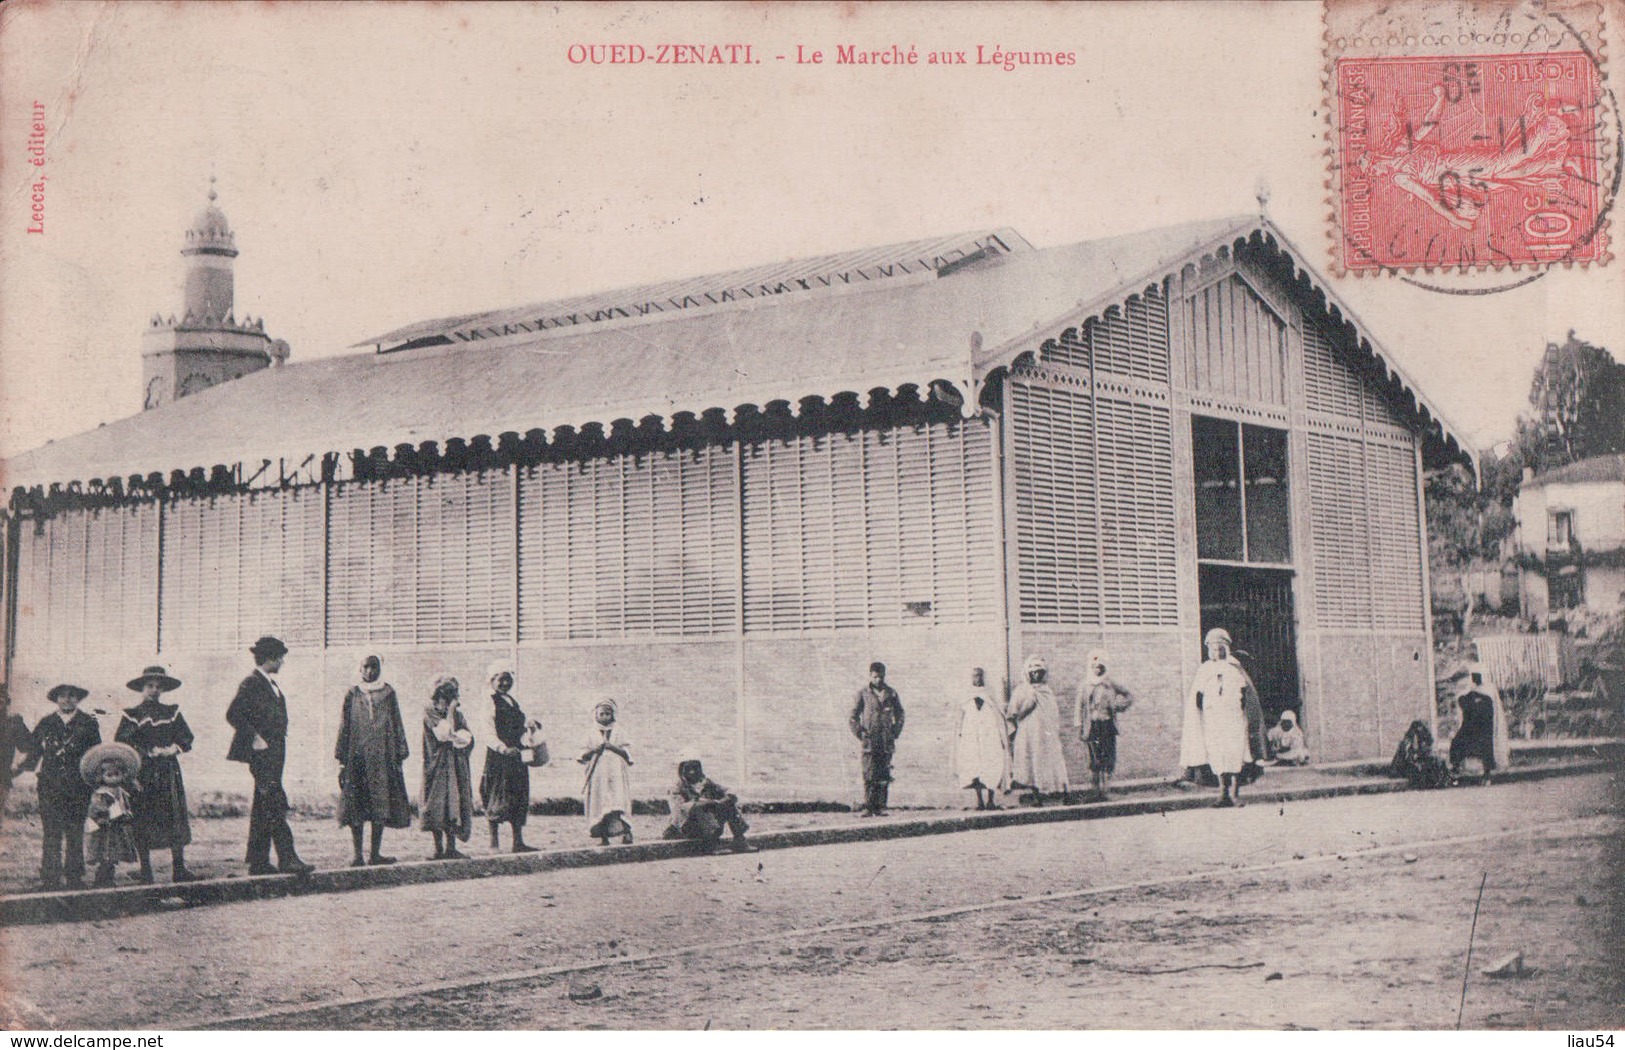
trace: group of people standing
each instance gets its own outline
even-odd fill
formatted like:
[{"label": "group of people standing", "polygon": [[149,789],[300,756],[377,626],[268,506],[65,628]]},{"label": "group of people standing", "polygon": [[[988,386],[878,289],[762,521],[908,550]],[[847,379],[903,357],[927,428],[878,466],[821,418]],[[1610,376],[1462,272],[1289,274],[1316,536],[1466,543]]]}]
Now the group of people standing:
[{"label": "group of people standing", "polygon": [[[1061,711],[1044,657],[1034,654],[1025,661],[1023,680],[1003,703],[990,693],[983,668],[971,670],[971,693],[959,710],[954,752],[956,783],[975,792],[977,809],[999,809],[998,795],[1025,790],[1037,806],[1047,794],[1068,798],[1071,789],[1061,741]],[[1228,631],[1215,627],[1204,639],[1207,654],[1187,696],[1181,746],[1182,785],[1192,785],[1205,767],[1220,781],[1219,807],[1240,806],[1239,789],[1269,758],[1279,765],[1303,765],[1309,761],[1307,746],[1294,712],[1286,710],[1266,735],[1257,689],[1235,655]],[[1085,674],[1074,695],[1072,723],[1086,749],[1096,798],[1110,799],[1110,782],[1116,767],[1120,716],[1134,704],[1133,693],[1109,673],[1107,654],[1097,649],[1087,654]],[[865,814],[884,812],[892,749],[903,721],[895,690],[884,684],[885,665],[872,664],[870,685],[858,693],[851,719],[853,731],[864,744]],[[878,716],[884,710],[896,711],[889,719]]]},{"label": "group of people standing", "polygon": [[[141,882],[153,882],[152,852],[168,849],[174,882],[189,882],[198,879],[186,866],[185,849],[191,842],[189,814],[178,756],[191,749],[195,738],[178,706],[162,702],[162,696],[181,684],[157,666],[146,668],[126,686],[142,696],[140,702],[123,711],[112,741],[103,741],[98,719],[79,709],[89,691],[67,682],[49,690],[48,701],[56,708],[24,735],[7,742],[22,759],[9,775],[35,770],[43,836],[40,887],[85,886],[87,833],[96,886],[112,885],[117,863],[138,862]],[[25,727],[13,716],[8,721],[8,737]]]},{"label": "group of people standing", "polygon": [[[1003,703],[988,689],[984,668],[972,668],[970,696],[960,706],[953,755],[957,785],[975,792],[977,810],[1000,809],[999,795],[1026,790],[1036,806],[1048,795],[1069,796],[1070,784],[1061,742],[1061,713],[1044,658],[1034,654],[1025,661],[1025,679]],[[857,692],[849,718],[850,728],[861,744],[865,787],[864,817],[886,813],[893,753],[905,719],[897,691],[886,683],[884,663],[871,663],[869,684]],[[1101,799],[1109,797],[1109,781],[1116,767],[1117,716],[1133,705],[1133,693],[1109,676],[1104,652],[1089,653],[1087,675],[1076,693],[1072,722],[1087,746],[1095,790]]]},{"label": "group of people standing", "polygon": [[[152,883],[152,852],[169,849],[173,882],[196,881],[184,858],[192,834],[179,756],[193,749],[195,737],[178,705],[162,699],[183,685],[161,666],[150,666],[126,685],[142,699],[122,712],[114,740],[103,743],[98,719],[79,709],[89,690],[65,682],[47,694],[56,709],[30,730],[14,715],[5,722],[7,744],[23,759],[14,768],[8,755],[6,774],[36,770],[43,837],[40,890],[85,887],[87,831],[97,887],[112,885],[117,863],[139,862],[139,882]],[[352,831],[354,867],[396,864],[383,848],[385,830],[409,828],[414,817],[402,767],[412,753],[396,689],[384,678],[381,656],[366,654],[343,698],[334,756],[339,765],[339,823]],[[283,782],[289,727],[288,703],[277,677],[290,650],[280,639],[265,635],[250,648],[255,670],[241,681],[225,715],[232,732],[227,758],[247,765],[254,785],[245,858],[250,875],[311,872],[296,849]],[[438,676],[420,716],[423,774],[416,820],[433,841],[432,860],[465,859],[457,844],[471,839],[476,809],[471,757],[476,742],[454,676]],[[490,706],[484,764],[476,792],[496,850],[503,825],[510,827],[512,853],[536,852],[522,837],[531,804],[530,770],[550,760],[540,721],[527,715],[512,694],[516,674],[510,661],[498,660],[488,668]],[[592,727],[579,761],[585,768],[583,800],[591,834],[606,846],[612,837],[631,843],[630,749],[618,726],[615,700],[594,703]],[[678,837],[720,838],[722,828],[733,830],[737,848],[747,848],[736,798],[708,779],[697,761],[682,767],[674,797],[684,803],[672,821]]]}]

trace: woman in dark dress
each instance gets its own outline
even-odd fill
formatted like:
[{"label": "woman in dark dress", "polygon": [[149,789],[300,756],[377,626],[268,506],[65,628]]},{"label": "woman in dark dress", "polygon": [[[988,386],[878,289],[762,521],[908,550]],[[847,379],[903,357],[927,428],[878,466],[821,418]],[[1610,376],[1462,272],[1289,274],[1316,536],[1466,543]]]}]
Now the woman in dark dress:
[{"label": "woman in dark dress", "polygon": [[[381,658],[368,654],[360,662],[357,682],[346,692],[335,756],[340,765],[340,824],[351,829],[353,841],[352,867],[394,864],[396,858],[381,853],[384,828],[407,828],[411,821],[410,803],[401,766],[410,752],[395,690],[381,679]],[[363,857],[363,829],[368,822],[372,824],[369,856]]]},{"label": "woman in dark dress", "polygon": [[129,681],[127,687],[142,694],[142,702],[123,711],[114,740],[134,748],[141,760],[131,796],[131,807],[142,883],[153,883],[151,851],[168,847],[172,860],[172,882],[180,883],[195,881],[199,878],[186,868],[184,849],[191,841],[187,801],[178,755],[191,750],[195,739],[178,706],[161,702],[161,695],[181,687],[181,681],[167,674],[163,666],[149,666],[136,678]]},{"label": "woman in dark dress", "polygon": [[1482,764],[1486,784],[1491,772],[1498,767],[1497,756],[1502,750],[1496,737],[1505,730],[1498,723],[1496,699],[1489,693],[1494,687],[1487,682],[1487,677],[1481,665],[1474,664],[1469,666],[1458,686],[1457,703],[1461,722],[1450,744],[1449,761],[1452,772],[1460,774],[1464,761],[1477,758]]},{"label": "woman in dark dress", "polygon": [[490,825],[492,849],[499,847],[499,826],[505,822],[512,827],[512,853],[534,852],[535,848],[524,844],[522,829],[527,820],[530,801],[530,772],[521,755],[522,739],[528,729],[540,729],[540,720],[528,718],[509,692],[514,684],[514,673],[510,663],[500,659],[490,666],[488,675],[492,691],[492,716],[487,738],[485,762],[479,789],[486,818]]}]

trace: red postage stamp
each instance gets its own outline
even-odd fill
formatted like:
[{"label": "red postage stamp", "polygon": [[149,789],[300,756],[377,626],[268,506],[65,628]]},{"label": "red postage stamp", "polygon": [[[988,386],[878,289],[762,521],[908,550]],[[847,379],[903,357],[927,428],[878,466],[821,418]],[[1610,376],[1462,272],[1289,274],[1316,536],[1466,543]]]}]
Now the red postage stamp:
[{"label": "red postage stamp", "polygon": [[1561,263],[1601,263],[1608,258],[1606,229],[1617,153],[1609,139],[1619,133],[1600,72],[1600,34],[1592,39],[1570,19],[1546,30],[1505,15],[1516,3],[1477,5],[1504,11],[1491,33],[1471,25],[1471,3],[1453,10],[1470,12],[1466,26],[1422,20],[1415,26],[1395,25],[1388,7],[1380,24],[1350,20],[1333,32],[1338,0],[1328,4],[1329,83],[1333,124],[1329,145],[1333,171],[1334,265],[1345,273],[1542,266]]}]

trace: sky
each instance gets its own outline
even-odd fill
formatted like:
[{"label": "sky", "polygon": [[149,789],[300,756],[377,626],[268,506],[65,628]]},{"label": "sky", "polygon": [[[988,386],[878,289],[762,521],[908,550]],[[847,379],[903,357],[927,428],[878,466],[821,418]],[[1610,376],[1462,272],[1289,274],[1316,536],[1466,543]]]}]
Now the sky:
[{"label": "sky", "polygon": [[[1039,247],[1254,211],[1263,185],[1271,217],[1323,276],[1328,270],[1326,130],[1319,4],[849,5],[70,4],[18,2],[0,6],[0,457],[140,411],[140,336],[153,315],[181,307],[181,235],[203,204],[211,173],[237,239],[236,307],[291,344],[294,361],[356,351],[355,343],[417,320],[961,231],[1011,226]],[[1388,276],[1333,280],[1333,285],[1439,409],[1481,448],[1509,435],[1545,343],[1573,330],[1625,358],[1625,265],[1553,270],[1517,291],[1463,297],[1422,290]],[[592,44],[750,44],[752,64],[718,66],[573,62]],[[1009,69],[975,63],[976,49],[1070,51],[1075,65]],[[837,64],[836,47],[888,48],[919,49],[919,66]],[[36,102],[45,116],[44,166],[26,164]],[[28,234],[37,176],[45,175],[43,234]],[[928,66],[931,51],[965,51],[971,65]]]}]

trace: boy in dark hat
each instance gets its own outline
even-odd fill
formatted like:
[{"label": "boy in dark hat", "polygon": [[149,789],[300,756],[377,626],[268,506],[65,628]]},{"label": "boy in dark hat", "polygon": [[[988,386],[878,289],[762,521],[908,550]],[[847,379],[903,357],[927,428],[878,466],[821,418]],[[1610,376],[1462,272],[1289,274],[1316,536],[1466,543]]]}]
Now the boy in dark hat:
[{"label": "boy in dark hat", "polygon": [[172,880],[178,884],[198,880],[185,866],[184,848],[191,840],[187,801],[178,756],[191,750],[195,739],[178,705],[162,703],[160,696],[181,688],[181,682],[157,665],[146,667],[141,675],[129,681],[126,687],[142,694],[142,702],[124,711],[114,739],[134,748],[141,760],[138,774],[133,777],[132,816],[140,864],[140,882],[153,883],[151,851],[168,848],[172,859]]},{"label": "boy in dark hat", "polygon": [[98,721],[77,709],[89,691],[72,684],[59,684],[50,690],[47,697],[58,709],[40,720],[32,732],[32,749],[41,757],[37,778],[43,842],[40,888],[46,890],[60,888],[65,874],[68,888],[84,888],[84,830],[91,791],[80,774],[80,762],[84,755],[102,741]]},{"label": "boy in dark hat", "polygon": [[[241,682],[226,717],[234,732],[227,759],[248,764],[253,779],[254,789],[246,857],[251,876],[277,873],[306,874],[315,869],[301,860],[295,850],[292,832],[287,820],[288,800],[281,781],[285,765],[288,718],[285,697],[273,677],[281,668],[289,648],[276,637],[263,636],[250,649],[257,668]],[[279,864],[274,868],[270,862],[270,849],[275,844]]]}]

